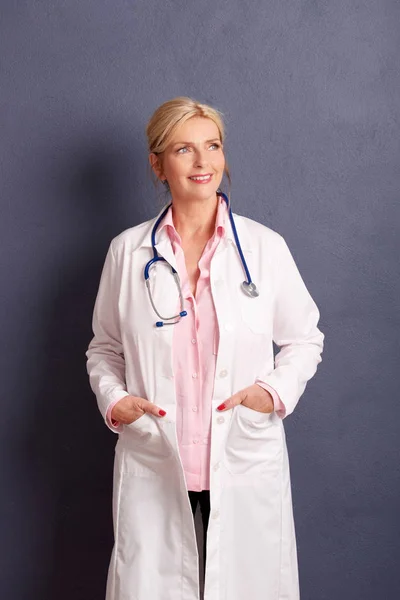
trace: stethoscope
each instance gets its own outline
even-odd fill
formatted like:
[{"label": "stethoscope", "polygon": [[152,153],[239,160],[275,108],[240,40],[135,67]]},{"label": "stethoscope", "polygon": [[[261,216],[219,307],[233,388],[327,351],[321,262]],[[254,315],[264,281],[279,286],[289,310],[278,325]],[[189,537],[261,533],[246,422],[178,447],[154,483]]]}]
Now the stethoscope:
[{"label": "stethoscope", "polygon": [[[161,327],[165,325],[175,324],[179,322],[181,318],[187,315],[187,311],[184,310],[184,301],[179,276],[176,270],[170,265],[172,274],[174,278],[178,291],[180,300],[180,313],[171,317],[163,317],[158,311],[154,303],[151,292],[150,287],[149,273],[150,269],[156,262],[161,261],[167,262],[165,258],[159,255],[155,247],[156,243],[155,238],[158,226],[168,211],[172,203],[170,203],[161,214],[154,225],[151,235],[151,243],[154,256],[146,265],[144,269],[144,276],[147,289],[149,296],[150,302],[154,311],[161,320],[156,322],[156,327]],[[252,282],[249,270],[246,263],[241,247],[233,217],[228,197],[218,188],[217,195],[222,197],[226,202],[228,209],[230,221],[236,244],[247,280],[242,282],[241,288],[247,296],[254,298],[259,296],[258,290],[254,282]]]}]

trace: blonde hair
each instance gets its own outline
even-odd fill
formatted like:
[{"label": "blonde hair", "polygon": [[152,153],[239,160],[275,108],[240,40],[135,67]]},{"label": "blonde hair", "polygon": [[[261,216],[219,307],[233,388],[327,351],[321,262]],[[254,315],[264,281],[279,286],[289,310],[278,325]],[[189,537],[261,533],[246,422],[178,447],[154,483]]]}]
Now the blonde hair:
[{"label": "blonde hair", "polygon": [[[182,124],[193,117],[202,117],[211,119],[217,126],[219,131],[221,142],[224,143],[225,135],[225,127],[222,117],[222,113],[218,110],[206,104],[201,103],[189,97],[181,96],[165,102],[157,108],[149,120],[146,127],[146,133],[149,153],[153,153],[157,155],[162,165],[162,159],[159,155],[164,152],[177,126]],[[228,164],[225,162],[224,172],[228,179],[230,192],[231,180]],[[155,184],[156,186],[159,180],[156,177]]]}]

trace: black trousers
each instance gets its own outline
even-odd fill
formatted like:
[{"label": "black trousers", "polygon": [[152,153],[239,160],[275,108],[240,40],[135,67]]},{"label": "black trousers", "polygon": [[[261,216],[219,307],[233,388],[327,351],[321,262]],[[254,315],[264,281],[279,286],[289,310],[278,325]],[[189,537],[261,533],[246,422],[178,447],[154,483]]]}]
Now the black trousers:
[{"label": "black trousers", "polygon": [[206,553],[207,531],[209,519],[210,511],[210,495],[209,490],[203,490],[201,491],[188,491],[190,501],[193,515],[194,516],[196,512],[197,505],[199,504],[201,512],[203,527],[203,574],[205,574],[206,557]]}]

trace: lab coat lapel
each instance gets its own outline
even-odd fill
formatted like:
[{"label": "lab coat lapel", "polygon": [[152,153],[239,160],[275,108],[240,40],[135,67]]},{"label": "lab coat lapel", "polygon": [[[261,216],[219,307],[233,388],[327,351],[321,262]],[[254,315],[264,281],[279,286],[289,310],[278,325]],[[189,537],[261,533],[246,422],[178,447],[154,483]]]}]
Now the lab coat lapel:
[{"label": "lab coat lapel", "polygon": [[[252,249],[250,233],[249,232],[245,222],[241,216],[233,212],[233,217],[236,230],[242,251],[245,252],[251,253]],[[225,223],[226,233],[226,241],[236,246],[236,243],[232,226],[231,222],[228,215],[227,215]],[[220,244],[217,249],[216,253],[222,252],[227,246]],[[239,258],[240,261],[240,255]]]},{"label": "lab coat lapel", "polygon": [[155,244],[155,248],[160,256],[161,256],[177,271],[177,265],[175,257],[171,243],[168,234],[164,228],[160,233],[160,237],[159,241]]},{"label": "lab coat lapel", "polygon": [[[177,269],[176,260],[167,230],[162,227],[161,231],[158,227],[154,237],[156,242],[154,246],[158,254],[164,258],[176,271]],[[147,248],[152,248],[152,232],[159,218],[167,207],[167,204],[161,210],[156,217],[148,222],[148,226],[143,239],[139,242],[138,247]]]}]

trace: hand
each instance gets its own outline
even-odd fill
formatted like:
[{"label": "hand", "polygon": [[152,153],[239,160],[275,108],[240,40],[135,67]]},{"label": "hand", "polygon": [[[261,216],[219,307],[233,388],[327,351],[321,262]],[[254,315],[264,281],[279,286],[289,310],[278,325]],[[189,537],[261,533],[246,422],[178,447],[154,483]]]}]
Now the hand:
[{"label": "hand", "polygon": [[156,416],[165,416],[166,412],[151,402],[143,398],[130,395],[124,397],[115,404],[111,412],[111,417],[113,420],[123,424],[130,424],[135,421],[147,412]]},{"label": "hand", "polygon": [[216,408],[220,411],[227,410],[239,404],[242,404],[256,411],[266,413],[270,413],[274,411],[274,405],[272,396],[269,392],[257,384],[249,386],[238,392],[226,400],[225,402]]}]

